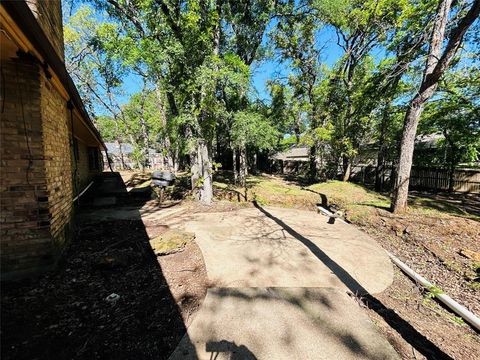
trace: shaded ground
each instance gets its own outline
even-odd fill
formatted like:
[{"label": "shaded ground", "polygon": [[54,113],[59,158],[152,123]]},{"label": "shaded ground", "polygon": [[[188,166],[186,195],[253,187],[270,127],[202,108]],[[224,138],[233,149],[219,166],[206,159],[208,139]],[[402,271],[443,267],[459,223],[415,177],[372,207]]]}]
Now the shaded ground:
[{"label": "shaded ground", "polygon": [[[1,297],[2,309],[1,335],[2,347],[2,359],[167,359],[186,331],[186,326],[204,298],[207,284],[206,273],[201,253],[195,242],[189,242],[182,251],[157,258],[149,245],[149,237],[156,237],[169,229],[151,222],[145,226],[138,215],[125,220],[87,221],[78,223],[74,239],[66,251],[64,259],[56,271],[34,280],[3,285]],[[116,298],[113,294],[119,294],[118,301],[108,302],[106,297]],[[128,203],[128,198],[123,197],[119,203]],[[137,204],[141,199],[131,199]],[[115,211],[116,205],[108,210]]]},{"label": "shaded ground", "polygon": [[198,205],[191,209],[188,204],[162,212],[146,213],[147,206],[140,210],[146,220],[195,233],[206,262],[208,276],[214,288],[209,289],[207,298],[187,331],[188,335],[174,354],[173,359],[190,359],[195,356],[201,359],[290,359],[294,358],[337,359],[394,359],[398,357],[393,349],[372,325],[355,300],[346,294],[365,294],[367,290],[375,294],[385,289],[392,281],[392,265],[381,248],[365,234],[343,223],[327,224],[328,219],[314,212],[270,207],[264,208],[256,204],[254,208],[235,208],[231,202],[227,212],[224,202],[218,202],[208,210]]},{"label": "shaded ground", "polygon": [[[58,271],[34,281],[2,287],[2,359],[130,358],[161,359],[168,358],[194,317],[209,284],[200,251],[194,242],[187,244],[183,251],[158,258],[153,256],[148,240],[169,229],[154,219],[159,210],[157,202],[140,190],[136,199],[120,197],[115,208],[121,205],[120,217],[107,217],[112,208],[101,210],[95,222],[86,216]],[[380,243],[458,301],[478,314],[480,305],[478,263],[460,253],[463,249],[478,254],[480,233],[477,197],[412,195],[412,210],[400,217],[387,212],[388,198],[357,185],[332,182],[303,187],[280,178],[259,176],[249,178],[247,192],[232,185],[228,173],[216,178],[215,189],[216,198],[225,199],[208,208],[184,202],[189,210],[181,217],[175,204],[189,196],[187,175],[182,176],[177,186],[171,187],[161,212],[166,212],[178,224],[187,221],[192,214],[227,212],[252,206],[249,200],[256,199],[258,204],[313,209],[318,202],[341,212],[346,218],[374,237]],[[400,272],[396,270],[393,284],[384,292],[373,297],[369,295],[358,297],[358,304],[365,309],[393,346],[406,359],[480,359],[480,342],[478,334],[431,298],[431,294],[421,289]],[[219,355],[236,351],[246,359],[254,359],[256,355],[242,343],[232,343],[228,338],[209,344],[210,353]],[[113,306],[104,299],[114,292],[121,297]],[[114,259],[105,261],[104,255]]]},{"label": "shaded ground", "polygon": [[257,288],[210,288],[204,303],[188,331],[190,341],[183,341],[173,354],[172,360],[208,359],[229,360],[236,359],[240,360],[266,359],[284,360],[299,359],[344,359],[395,360],[399,358],[395,351],[379,333],[375,326],[349,296],[344,291],[328,288]]}]

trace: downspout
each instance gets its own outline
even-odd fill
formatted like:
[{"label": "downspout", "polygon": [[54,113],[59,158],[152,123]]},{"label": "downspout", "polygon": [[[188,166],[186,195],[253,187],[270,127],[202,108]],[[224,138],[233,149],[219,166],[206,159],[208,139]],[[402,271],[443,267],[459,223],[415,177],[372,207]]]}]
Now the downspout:
[{"label": "downspout", "polygon": [[70,112],[71,132],[71,145],[73,153],[74,169],[74,178],[73,182],[74,188],[75,193],[77,193],[78,170],[78,161],[75,148],[74,132],[73,111],[74,107],[72,101],[70,100],[68,101],[67,102],[67,110],[68,108]]}]

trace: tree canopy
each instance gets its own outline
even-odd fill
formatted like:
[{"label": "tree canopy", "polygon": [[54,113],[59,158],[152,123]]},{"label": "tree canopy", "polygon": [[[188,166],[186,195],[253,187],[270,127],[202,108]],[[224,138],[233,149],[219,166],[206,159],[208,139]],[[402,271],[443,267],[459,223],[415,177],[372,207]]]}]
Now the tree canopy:
[{"label": "tree canopy", "polygon": [[[135,147],[139,166],[149,167],[149,148],[163,154],[165,168],[190,170],[192,187],[197,198],[206,203],[211,203],[213,164],[222,164],[222,169],[233,169],[241,184],[245,184],[246,173],[257,170],[257,154],[270,155],[292,146],[309,147],[309,165],[304,177],[311,181],[339,178],[348,181],[367,148],[375,151],[371,164],[376,167],[378,190],[386,189],[383,174],[389,166],[393,168],[390,185],[402,192],[406,171],[417,131],[408,124],[419,121],[418,134],[438,134],[435,154],[418,153],[414,162],[420,164],[427,162],[421,157],[432,156],[428,164],[453,169],[463,163],[473,163],[479,159],[479,25],[479,0],[421,0],[254,0],[86,0],[70,2],[64,9],[66,58],[67,66],[104,139],[121,143],[130,143]],[[258,87],[261,71],[267,71],[268,78]],[[396,194],[394,204],[401,208],[402,196]]]}]

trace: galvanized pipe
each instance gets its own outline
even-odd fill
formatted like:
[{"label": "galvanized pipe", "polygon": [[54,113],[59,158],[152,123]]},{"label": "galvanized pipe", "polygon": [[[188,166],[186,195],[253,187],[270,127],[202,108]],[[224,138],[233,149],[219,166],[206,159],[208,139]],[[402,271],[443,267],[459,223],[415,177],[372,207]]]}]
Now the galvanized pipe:
[{"label": "galvanized pipe", "polygon": [[[443,293],[438,293],[440,294],[435,294],[435,298],[436,298],[444,304],[454,312],[465,320],[469,323],[479,331],[480,331],[480,319],[474,314],[451,298],[447,295]],[[386,251],[392,262],[396,265],[405,273],[428,290],[435,289],[434,285],[420,275],[414,271],[392,254],[390,252]]]},{"label": "galvanized pipe", "polygon": [[[460,304],[451,298],[447,295],[443,293],[438,293],[440,294],[435,294],[435,297],[463,319],[473,326],[477,331],[480,331],[480,320],[477,316]],[[420,275],[418,274],[392,254],[390,252],[386,251],[387,254],[395,265],[396,265],[406,274],[418,283],[419,283],[428,290],[431,290],[436,288],[434,285]],[[317,208],[324,213],[329,216],[333,216],[334,214],[320,206],[317,205]],[[347,223],[341,219],[339,219],[342,223]]]}]

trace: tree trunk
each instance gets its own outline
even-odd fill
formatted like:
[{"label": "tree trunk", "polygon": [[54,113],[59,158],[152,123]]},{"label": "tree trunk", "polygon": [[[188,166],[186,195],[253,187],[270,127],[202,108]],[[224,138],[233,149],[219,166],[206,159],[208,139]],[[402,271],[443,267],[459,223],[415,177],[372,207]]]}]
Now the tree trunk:
[{"label": "tree trunk", "polygon": [[196,150],[191,159],[193,163],[191,170],[192,174],[191,178],[194,197],[205,205],[209,205],[212,203],[213,195],[212,168],[211,155],[207,145],[204,140],[198,140],[197,143]]},{"label": "tree trunk", "polygon": [[384,187],[384,180],[385,164],[386,140],[387,124],[389,119],[390,105],[390,99],[388,99],[383,112],[380,127],[379,148],[378,148],[376,169],[375,170],[375,191],[383,191]]},{"label": "tree trunk", "polygon": [[419,120],[423,110],[425,102],[432,96],[437,87],[438,80],[431,82],[430,77],[434,72],[437,64],[438,64],[444,38],[445,29],[452,0],[441,0],[438,7],[435,21],[432,32],[430,46],[423,77],[419,92],[415,96],[411,102],[405,117],[401,143],[397,174],[393,196],[392,205],[392,209],[394,213],[404,212],[407,207],[409,180],[411,170],[416,132]]},{"label": "tree trunk", "polygon": [[234,184],[237,185],[238,183],[238,177],[239,177],[237,165],[237,154],[236,147],[233,147],[233,154],[232,156],[233,166]]},{"label": "tree trunk", "polygon": [[239,158],[240,162],[239,180],[240,186],[245,187],[246,187],[246,178],[248,173],[247,168],[247,161],[246,156],[247,158],[246,148],[243,144],[240,148]]},{"label": "tree trunk", "polygon": [[449,187],[448,192],[450,192],[450,193],[454,191],[454,182],[455,166],[451,166],[449,170]]},{"label": "tree trunk", "polygon": [[120,140],[118,138],[117,140],[117,145],[118,143],[120,157],[121,165],[122,169],[125,169],[126,167],[125,163],[123,150],[122,148],[122,144]]},{"label": "tree trunk", "polygon": [[177,158],[176,154],[172,152],[171,142],[168,134],[165,130],[167,127],[167,115],[165,109],[164,103],[164,99],[161,92],[159,87],[156,87],[155,93],[157,100],[157,107],[160,113],[161,123],[164,130],[164,137],[163,142],[164,154],[163,167],[167,167],[168,171],[176,171],[175,168],[176,158]]},{"label": "tree trunk", "polygon": [[142,114],[140,121],[141,129],[143,140],[143,156],[144,158],[142,164],[144,168],[148,168],[150,166],[149,151],[150,146],[149,141],[149,139],[147,127]]},{"label": "tree trunk", "polygon": [[384,146],[385,145],[381,144],[377,155],[377,162],[375,172],[375,191],[380,192],[384,191],[384,183],[385,161],[385,151]]},{"label": "tree trunk", "polygon": [[316,146],[314,145],[310,147],[309,162],[309,176],[310,182],[314,183],[317,179],[317,165]]},{"label": "tree trunk", "polygon": [[179,170],[179,166],[180,160],[178,148],[175,148],[174,153],[173,151],[173,156],[170,157],[170,159],[169,166],[171,163],[171,170],[175,173],[177,173]]},{"label": "tree trunk", "polygon": [[392,210],[396,213],[405,211],[407,206],[408,190],[409,179],[413,157],[414,143],[416,133],[416,129],[425,103],[433,94],[440,78],[448,68],[463,40],[464,35],[468,29],[478,17],[480,13],[480,0],[475,0],[471,7],[463,18],[457,22],[456,27],[450,31],[450,35],[449,40],[440,58],[442,47],[444,40],[444,36],[451,4],[453,0],[442,0],[437,9],[437,14],[434,25],[431,38],[430,47],[422,83],[417,94],[413,99],[407,112],[405,118],[401,144],[397,176],[392,202]]},{"label": "tree trunk", "polygon": [[300,141],[300,125],[301,121],[299,116],[296,116],[295,123],[294,134],[295,132],[296,144],[298,145]]},{"label": "tree trunk", "polygon": [[416,132],[418,124],[425,102],[433,93],[436,87],[437,86],[431,88],[431,90],[423,96],[419,94],[415,97],[407,111],[404,124],[400,146],[400,153],[394,189],[394,195],[392,205],[392,210],[396,213],[405,211],[407,206],[409,180],[413,159],[413,155]]},{"label": "tree trunk", "polygon": [[352,159],[346,156],[344,156],[343,159],[343,174],[342,181],[346,182],[349,181],[351,173],[351,171]]}]

